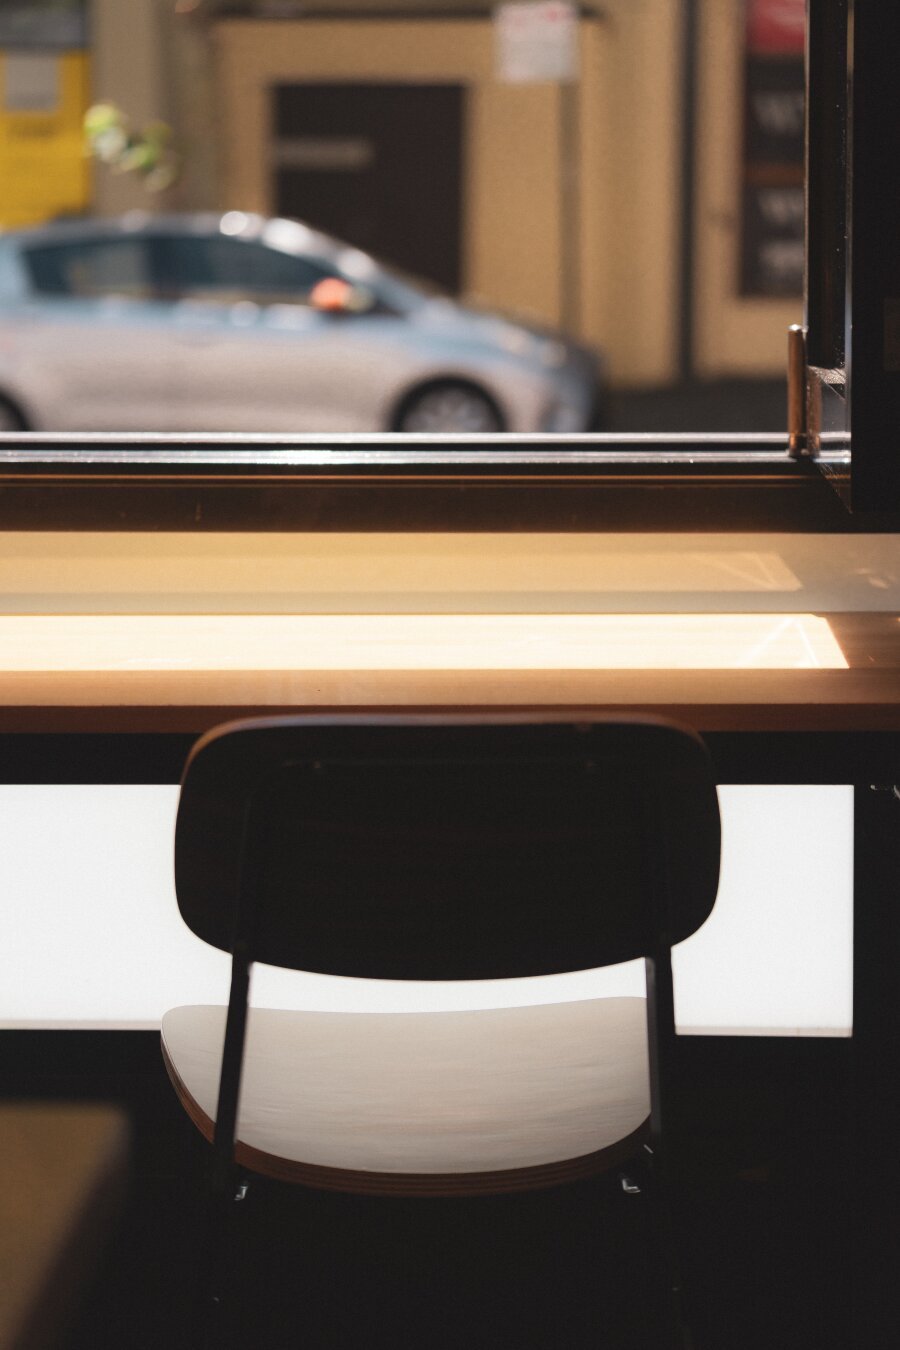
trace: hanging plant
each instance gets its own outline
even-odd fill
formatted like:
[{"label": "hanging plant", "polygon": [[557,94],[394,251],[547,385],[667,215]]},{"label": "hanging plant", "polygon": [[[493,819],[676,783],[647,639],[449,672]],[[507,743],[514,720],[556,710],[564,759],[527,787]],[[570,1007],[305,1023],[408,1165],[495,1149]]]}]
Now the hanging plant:
[{"label": "hanging plant", "polygon": [[174,145],[172,129],[164,122],[150,123],[139,131],[133,130],[127,117],[115,104],[103,102],[94,105],[86,111],[83,123],[86,143],[86,153],[110,167],[114,173],[138,173],[148,191],[161,191],[175,183],[181,168],[181,157]]}]

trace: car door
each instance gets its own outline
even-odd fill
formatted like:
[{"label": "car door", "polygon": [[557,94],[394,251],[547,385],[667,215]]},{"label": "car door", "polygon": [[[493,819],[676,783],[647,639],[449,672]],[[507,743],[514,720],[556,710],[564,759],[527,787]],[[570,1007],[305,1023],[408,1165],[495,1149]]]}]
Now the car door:
[{"label": "car door", "polygon": [[375,425],[373,379],[364,369],[354,331],[367,318],[324,312],[308,302],[312,287],[335,273],[326,263],[273,248],[259,240],[235,238],[219,233],[158,233],[153,240],[153,263],[158,293],[169,297],[174,367],[172,414],[179,430],[293,433],[367,429]]},{"label": "car door", "polygon": [[42,429],[98,431],[162,431],[170,429],[169,403],[171,362],[167,308],[154,299],[146,241],[138,234],[118,233],[114,235],[46,240],[21,248],[21,260],[28,284],[27,297],[17,313],[16,358],[19,381]]}]

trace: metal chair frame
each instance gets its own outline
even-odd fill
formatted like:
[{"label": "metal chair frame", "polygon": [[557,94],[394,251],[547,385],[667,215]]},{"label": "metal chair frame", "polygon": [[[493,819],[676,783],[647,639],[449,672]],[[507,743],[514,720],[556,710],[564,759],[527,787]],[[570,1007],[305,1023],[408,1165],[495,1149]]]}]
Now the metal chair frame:
[{"label": "metal chair frame", "polygon": [[[264,903],[254,848],[255,815],[285,768],[318,767],[323,751],[371,762],[388,755],[385,772],[410,762],[410,749],[422,742],[421,755],[470,755],[486,740],[488,756],[506,752],[511,762],[523,753],[564,749],[573,762],[593,763],[611,737],[617,754],[650,754],[650,767],[637,773],[644,816],[638,836],[648,842],[644,891],[650,905],[638,940],[645,960],[650,1087],[649,1144],[651,1199],[671,1303],[673,1345],[689,1345],[668,1197],[670,1164],[665,1151],[675,1035],[671,945],[699,927],[712,909],[718,878],[719,818],[711,767],[703,743],[690,731],[659,719],[621,716],[578,719],[501,714],[496,716],[282,717],[232,723],[211,732],[194,747],[185,770],[176,836],[176,887],[183,916],[197,934],[232,953],[232,972],[214,1132],[211,1184],[211,1318],[207,1330],[215,1343],[221,1331],[222,1302],[219,1285],[236,1189],[234,1154],[251,969],[260,952],[260,901]],[[192,903],[196,884],[196,775],[201,760],[209,781],[201,786],[202,812],[212,804],[219,784],[226,793],[235,787],[226,774],[207,772],[205,761],[240,743],[252,751],[236,769],[240,830],[235,832],[235,815],[222,828],[238,872],[229,924],[210,934],[207,917]],[[673,830],[686,829],[698,825],[696,847],[680,859],[681,877],[672,877]],[[680,913],[691,868],[699,859],[701,875],[696,880],[700,898],[686,918]],[[601,932],[583,966],[611,963],[637,953],[596,961],[606,935]],[[666,782],[668,755],[687,756]],[[265,940],[263,958],[270,961],[279,954]],[[313,970],[292,958],[278,963]],[[301,749],[306,738],[310,744],[305,760]],[[333,967],[333,973],[359,973]]]}]

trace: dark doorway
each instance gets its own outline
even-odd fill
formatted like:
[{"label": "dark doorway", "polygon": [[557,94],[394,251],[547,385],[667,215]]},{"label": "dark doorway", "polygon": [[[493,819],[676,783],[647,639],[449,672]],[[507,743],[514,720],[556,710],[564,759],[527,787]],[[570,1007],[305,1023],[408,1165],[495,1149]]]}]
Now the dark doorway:
[{"label": "dark doorway", "polygon": [[305,84],[274,87],[274,144],[275,203],[278,214],[295,217],[456,293],[460,287],[460,249],[463,89],[460,85],[374,84]]}]

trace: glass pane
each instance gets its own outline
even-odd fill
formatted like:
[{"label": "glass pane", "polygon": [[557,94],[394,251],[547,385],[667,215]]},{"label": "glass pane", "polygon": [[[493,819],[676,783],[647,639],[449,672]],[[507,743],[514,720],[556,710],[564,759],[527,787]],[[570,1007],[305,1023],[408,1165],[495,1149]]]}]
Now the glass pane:
[{"label": "glass pane", "polygon": [[142,241],[114,239],[22,249],[22,258],[34,292],[38,295],[89,297],[108,295],[150,296],[147,247]]},{"label": "glass pane", "polygon": [[[802,320],[804,0],[612,0],[594,9],[559,0],[521,0],[480,9],[462,0],[330,1],[313,9],[291,0],[46,0],[0,4],[0,425],[37,431],[338,433],[581,434],[613,432],[784,432],[786,328]],[[129,297],[133,304],[59,312],[59,297]]]},{"label": "glass pane", "polygon": [[193,296],[271,301],[277,298],[299,301],[306,298],[314,285],[329,275],[327,269],[308,257],[300,257],[253,242],[243,243],[227,237],[187,235],[162,235],[152,238],[155,270],[161,294],[172,297]]}]

